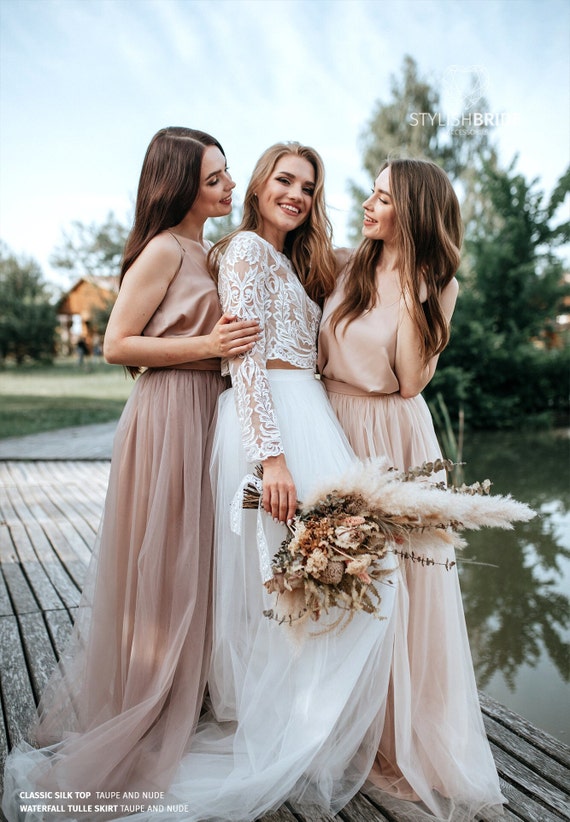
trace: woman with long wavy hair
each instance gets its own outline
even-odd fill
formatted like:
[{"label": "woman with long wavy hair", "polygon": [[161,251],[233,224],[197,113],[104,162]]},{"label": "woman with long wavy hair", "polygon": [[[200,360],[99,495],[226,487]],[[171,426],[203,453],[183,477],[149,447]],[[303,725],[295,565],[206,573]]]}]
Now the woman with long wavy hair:
[{"label": "woman with long wavy hair", "polygon": [[213,544],[213,505],[209,481],[210,433],[218,398],[227,385],[220,372],[221,357],[246,353],[257,339],[258,325],[254,320],[237,321],[228,313],[222,316],[217,290],[207,271],[206,258],[211,244],[202,237],[205,220],[231,213],[233,184],[220,142],[202,131],[175,126],[161,130],[152,138],[143,163],[137,195],[134,225],[125,247],[119,293],[105,333],[104,354],[109,362],[124,365],[137,379],[117,427],[103,518],[71,640],[43,696],[33,737],[40,750],[23,745],[11,753],[6,766],[4,809],[9,820],[20,819],[20,793],[41,790],[53,797],[56,790],[76,804],[79,790],[94,807],[98,791],[108,798],[165,790],[192,739],[202,704],[211,651],[211,560]]},{"label": "woman with long wavy hair", "polygon": [[[388,681],[393,590],[387,583],[380,620],[357,612],[341,632],[335,630],[339,613],[323,613],[316,627],[310,620],[292,630],[263,614],[276,606],[276,596],[263,585],[274,581],[271,560],[287,533],[286,523],[294,516],[297,503],[325,479],[338,475],[354,462],[354,456],[316,375],[316,341],[321,311],[318,303],[331,287],[335,264],[324,201],[322,160],[314,149],[295,143],[280,143],[263,152],[246,191],[243,220],[239,229],[212,249],[211,258],[223,309],[242,319],[258,318],[262,332],[251,350],[223,361],[233,386],[220,397],[212,454],[212,475],[215,503],[214,633],[212,663],[208,681],[210,712],[201,718],[189,755],[184,757],[164,802],[184,809],[184,820],[225,819],[254,820],[289,799],[301,806],[336,812],[358,791],[373,763],[379,736],[378,718]],[[263,466],[261,509],[242,511],[243,480]],[[174,813],[141,813],[140,820],[176,820]],[[387,575],[393,566],[391,558],[386,560]]]},{"label": "woman with long wavy hair", "polygon": [[[458,200],[446,174],[433,162],[417,159],[393,159],[382,166],[370,197],[364,202],[363,239],[356,251],[338,250],[339,270],[335,291],[326,300],[319,338],[319,369],[330,400],[355,453],[360,458],[386,456],[394,467],[403,471],[441,456],[429,409],[420,393],[434,375],[438,358],[449,340],[451,319],[458,293],[457,273],[463,230]],[[497,774],[482,723],[456,568],[420,567],[400,558],[401,583],[396,600],[396,619],[388,698],[382,717],[382,734],[369,789],[408,802],[409,820],[473,820],[478,812],[487,820],[500,811],[501,797]],[[454,551],[449,547],[442,558],[454,562]]]}]

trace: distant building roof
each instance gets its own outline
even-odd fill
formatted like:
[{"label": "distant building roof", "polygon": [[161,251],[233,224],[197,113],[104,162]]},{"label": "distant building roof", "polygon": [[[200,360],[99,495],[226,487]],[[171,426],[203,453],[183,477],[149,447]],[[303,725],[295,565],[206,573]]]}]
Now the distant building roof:
[{"label": "distant building roof", "polygon": [[117,279],[112,277],[85,277],[79,279],[59,300],[56,307],[58,315],[80,315],[87,318],[91,315],[92,311],[106,307],[110,301],[114,301],[118,292]]}]

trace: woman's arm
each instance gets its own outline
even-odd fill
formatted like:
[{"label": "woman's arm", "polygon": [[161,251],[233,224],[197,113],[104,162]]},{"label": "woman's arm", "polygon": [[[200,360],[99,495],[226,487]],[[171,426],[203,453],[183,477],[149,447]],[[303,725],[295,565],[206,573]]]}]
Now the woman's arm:
[{"label": "woman's arm", "polygon": [[213,357],[235,356],[248,350],[252,347],[259,331],[258,323],[254,318],[245,322],[236,322],[231,314],[224,314],[209,334],[194,337],[160,338],[142,336],[142,332],[161,303],[178,268],[180,261],[180,248],[173,239],[165,235],[160,235],[152,239],[125,274],[119,293],[111,314],[104,338],[104,356],[109,363],[134,366],[159,367],[171,366]]},{"label": "woman's arm", "polygon": [[[431,380],[436,369],[439,355],[433,356],[427,364],[422,363],[420,352],[420,343],[415,325],[406,301],[402,296],[396,347],[395,371],[400,387],[400,395],[405,398],[411,398],[421,393]],[[455,277],[445,288],[441,296],[441,307],[448,323],[450,322],[456,302],[459,286]]]},{"label": "woman's arm", "polygon": [[238,235],[229,246],[221,262],[219,274],[219,286],[222,308],[241,319],[259,318],[262,328],[259,337],[251,348],[241,356],[230,358],[228,363],[234,389],[234,395],[242,432],[242,440],[247,458],[252,463],[261,462],[263,469],[263,490],[262,503],[264,510],[283,523],[294,516],[297,502],[295,485],[287,467],[267,374],[266,338],[265,333],[266,323],[265,284],[267,273],[267,251],[262,242],[250,235]]}]

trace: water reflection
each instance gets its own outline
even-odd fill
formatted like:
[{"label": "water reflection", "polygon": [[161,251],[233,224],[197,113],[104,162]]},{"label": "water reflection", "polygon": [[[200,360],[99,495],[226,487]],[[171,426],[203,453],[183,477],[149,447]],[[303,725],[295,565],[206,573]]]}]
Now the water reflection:
[{"label": "water reflection", "polygon": [[[469,435],[465,450],[465,478],[468,483],[488,477],[493,481],[493,493],[508,493],[532,506],[541,515],[529,523],[516,526],[514,531],[485,530],[468,534],[469,547],[460,568],[466,617],[479,687],[550,732],[567,741],[570,728],[557,722],[553,728],[541,723],[536,694],[529,699],[524,673],[547,663],[549,681],[545,683],[545,698],[559,700],[560,719],[567,714],[570,671],[570,439],[560,434],[479,433]],[[499,672],[507,687],[502,689],[496,679]],[[470,564],[470,560],[495,566]],[[512,701],[504,696],[512,693]]]}]

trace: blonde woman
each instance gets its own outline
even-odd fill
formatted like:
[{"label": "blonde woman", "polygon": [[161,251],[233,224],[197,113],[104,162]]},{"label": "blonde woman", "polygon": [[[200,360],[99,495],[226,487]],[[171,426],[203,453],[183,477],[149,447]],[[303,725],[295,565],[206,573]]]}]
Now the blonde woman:
[{"label": "blonde woman", "polygon": [[[316,335],[321,314],[318,302],[332,285],[335,265],[324,201],[322,160],[314,149],[294,143],[279,143],[261,156],[246,191],[242,226],[211,252],[223,309],[244,320],[257,318],[263,331],[251,350],[224,360],[233,386],[220,397],[212,454],[212,472],[216,512],[213,659],[208,683],[212,711],[200,721],[189,755],[183,759],[167,798],[185,804],[185,820],[224,819],[254,820],[287,800],[335,814],[359,789],[372,766],[380,733],[378,718],[388,681],[394,592],[388,584],[380,620],[358,612],[342,632],[327,630],[339,614],[324,614],[316,625],[309,621],[296,632],[263,615],[275,605],[275,594],[268,594],[263,583],[272,579],[271,559],[287,532],[284,523],[294,515],[297,500],[307,496],[312,487],[345,470],[355,459],[316,374]],[[263,467],[262,511],[242,511],[239,490],[241,482],[260,463]]]}]

